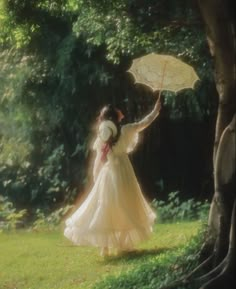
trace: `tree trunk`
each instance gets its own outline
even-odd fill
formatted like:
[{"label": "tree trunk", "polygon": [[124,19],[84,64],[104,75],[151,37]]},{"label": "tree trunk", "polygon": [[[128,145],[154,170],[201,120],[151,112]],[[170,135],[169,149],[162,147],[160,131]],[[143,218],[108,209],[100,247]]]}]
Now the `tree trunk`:
[{"label": "tree trunk", "polygon": [[222,132],[231,120],[236,110],[235,85],[235,42],[235,21],[233,13],[234,9],[231,0],[199,0],[199,4],[206,27],[206,32],[209,45],[210,51],[215,61],[215,78],[216,86],[219,96],[219,105],[216,126],[214,150],[214,160]]},{"label": "tree trunk", "polygon": [[[179,285],[190,284],[195,280],[201,285],[200,289],[220,289],[225,288],[230,289],[235,287],[235,270],[236,265],[235,242],[236,220],[235,221],[236,199],[236,34],[235,36],[236,27],[235,10],[233,6],[233,0],[198,0],[201,13],[206,26],[206,33],[211,54],[214,59],[215,69],[215,80],[216,86],[219,96],[219,104],[216,124],[213,160],[214,168],[214,194],[209,215],[209,231],[204,253],[207,251],[207,258],[196,268],[188,275],[162,288],[177,288]],[[194,279],[192,278],[201,270],[206,271],[204,275]]]},{"label": "tree trunk", "polygon": [[[236,112],[230,124],[224,130],[220,139],[216,155],[215,166],[215,188],[216,188],[212,205],[212,209],[209,218],[210,221],[209,240],[214,240],[212,252],[208,252],[209,256],[196,268],[188,275],[161,288],[162,289],[176,289],[180,285],[196,283],[202,285],[201,289],[223,289],[227,283],[227,289],[234,288],[236,260],[235,243],[236,221],[236,200],[235,196],[236,190]],[[194,277],[200,270],[207,273],[199,277]],[[209,249],[209,243],[205,246]]]},{"label": "tree trunk", "polygon": [[232,1],[214,0],[199,0],[199,4],[204,21],[206,25],[206,32],[210,50],[214,59],[215,67],[215,78],[216,86],[219,96],[219,103],[215,134],[214,153],[213,157],[214,169],[214,180],[215,190],[211,206],[209,217],[209,240],[213,240],[214,245],[212,263],[211,262],[212,270],[207,274],[197,279],[206,284],[200,289],[218,288],[222,288],[222,282],[230,281],[227,288],[231,288],[232,281],[234,277],[233,271],[235,270],[235,254],[229,253],[229,249],[236,240],[229,235],[235,234],[235,222],[233,206],[235,202],[236,186],[236,88],[236,47],[234,11]]}]

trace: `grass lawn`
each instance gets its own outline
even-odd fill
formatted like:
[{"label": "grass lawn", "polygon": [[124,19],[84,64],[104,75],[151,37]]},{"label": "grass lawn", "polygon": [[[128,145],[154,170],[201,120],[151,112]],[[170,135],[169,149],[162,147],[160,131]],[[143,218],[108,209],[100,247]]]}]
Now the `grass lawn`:
[{"label": "grass lawn", "polygon": [[201,226],[201,222],[188,222],[169,224],[157,224],[151,239],[137,247],[138,251],[122,256],[116,256],[104,258],[100,257],[96,248],[74,246],[67,240],[63,237],[63,232],[59,230],[54,232],[34,232],[20,231],[8,233],[0,233],[0,289],[78,289],[91,288],[97,281],[101,280],[104,276],[117,274],[132,269],[133,267],[159,255],[167,250],[176,248],[183,244],[196,234]]}]

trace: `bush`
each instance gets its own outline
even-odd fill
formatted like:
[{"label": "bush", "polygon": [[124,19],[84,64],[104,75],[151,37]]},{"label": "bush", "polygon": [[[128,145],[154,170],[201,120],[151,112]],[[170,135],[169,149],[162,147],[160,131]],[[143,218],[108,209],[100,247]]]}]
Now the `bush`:
[{"label": "bush", "polygon": [[[26,209],[18,210],[14,207],[13,203],[9,201],[9,199],[0,195],[0,232],[5,231],[9,231],[21,228],[26,226],[26,222],[30,230],[53,230],[57,228],[60,224],[63,218],[69,211],[73,207],[72,205],[68,205],[55,210],[53,212],[46,214],[44,210],[38,209],[31,213],[30,217],[31,221],[29,223],[29,214]],[[31,220],[34,219],[34,221]]]},{"label": "bush", "polygon": [[24,219],[27,213],[27,210],[25,209],[21,210],[17,210],[13,205],[13,203],[9,201],[7,197],[0,196],[0,231],[11,230],[15,229],[23,225],[24,223]]},{"label": "bush", "polygon": [[205,220],[207,216],[209,210],[210,204],[206,201],[204,202],[196,201],[192,198],[185,201],[181,201],[179,197],[179,193],[178,191],[176,192],[171,192],[168,196],[168,197],[167,201],[159,200],[161,201],[155,200],[151,203],[157,212],[158,218],[160,222],[174,221],[193,220],[198,219]]},{"label": "bush", "polygon": [[72,207],[71,205],[67,205],[67,206],[59,208],[48,215],[45,214],[42,210],[38,209],[36,211],[36,219],[33,223],[31,227],[31,229],[36,230],[53,230],[57,228],[61,222],[61,221],[71,208]]}]

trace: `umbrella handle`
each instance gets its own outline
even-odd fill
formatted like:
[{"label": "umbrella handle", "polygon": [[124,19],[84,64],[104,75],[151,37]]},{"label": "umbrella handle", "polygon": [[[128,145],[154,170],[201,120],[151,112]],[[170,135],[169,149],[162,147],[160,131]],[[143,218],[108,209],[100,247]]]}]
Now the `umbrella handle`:
[{"label": "umbrella handle", "polygon": [[157,99],[159,99],[161,101],[162,96],[161,92],[162,94],[162,90],[159,90],[155,93],[157,94],[153,94],[156,95]]},{"label": "umbrella handle", "polygon": [[158,95],[158,100],[159,98],[161,102],[161,96],[162,88],[164,80],[165,70],[166,72],[167,61],[165,61],[164,68],[163,67],[163,72],[161,82],[160,89]]},{"label": "umbrella handle", "polygon": [[162,105],[164,97],[161,93],[163,91],[159,91],[158,96],[158,100],[156,100],[162,104],[160,105]]}]

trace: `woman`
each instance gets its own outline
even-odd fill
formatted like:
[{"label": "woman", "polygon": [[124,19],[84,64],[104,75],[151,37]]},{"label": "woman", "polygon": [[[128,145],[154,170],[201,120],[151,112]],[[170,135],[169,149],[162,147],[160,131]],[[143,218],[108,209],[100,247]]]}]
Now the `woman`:
[{"label": "woman", "polygon": [[93,170],[94,181],[94,185],[90,193],[83,203],[71,217],[66,220],[65,236],[77,245],[91,245],[101,248],[101,255],[108,255],[110,250],[115,249],[119,251],[128,251],[133,249],[135,244],[148,238],[152,231],[152,227],[156,216],[142,194],[133,169],[127,154],[132,151],[136,145],[138,140],[138,134],[152,123],[159,114],[161,107],[159,98],[155,104],[154,109],[144,118],[140,121],[120,126],[120,122],[123,116],[121,112],[110,105],[103,108],[100,114],[99,121],[98,135],[94,143],[93,148],[96,152],[96,157]]}]

